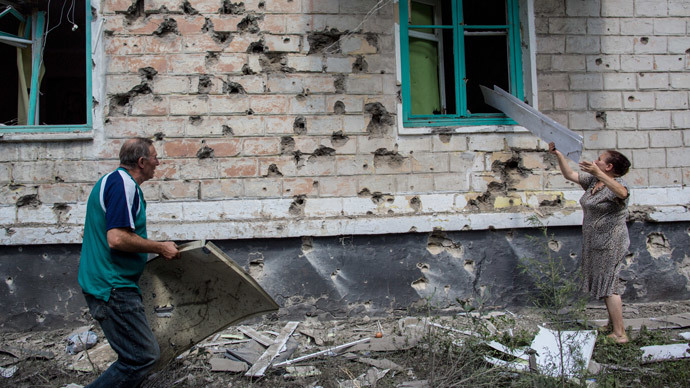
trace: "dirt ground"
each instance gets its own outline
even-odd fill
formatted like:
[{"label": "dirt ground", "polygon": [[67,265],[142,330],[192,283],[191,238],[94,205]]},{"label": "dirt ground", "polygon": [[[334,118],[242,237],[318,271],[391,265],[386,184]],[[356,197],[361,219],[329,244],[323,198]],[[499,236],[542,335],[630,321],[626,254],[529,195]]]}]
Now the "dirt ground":
[{"label": "dirt ground", "polygon": [[[385,387],[414,387],[443,386],[429,383],[439,378],[439,360],[428,357],[434,347],[427,338],[430,328],[424,322],[437,324],[433,330],[454,344],[465,335],[448,329],[465,330],[512,343],[506,345],[528,345],[545,317],[536,309],[518,309],[465,313],[432,311],[414,316],[396,315],[327,321],[310,318],[300,321],[279,355],[273,360],[273,364],[289,359],[321,352],[312,358],[291,365],[300,368],[269,367],[262,377],[246,378],[243,372],[218,371],[220,369],[249,367],[244,361],[255,362],[265,349],[234,326],[213,335],[180,356],[165,368],[150,376],[143,387],[301,387],[345,388],[366,386]],[[0,365],[1,369],[0,386],[15,387],[75,387],[88,385],[114,358],[97,324],[90,328],[98,337],[98,344],[86,352],[70,354],[66,351],[67,339],[75,330],[61,330],[34,332],[0,333]],[[664,303],[625,304],[624,318],[655,318],[690,312],[690,300]],[[264,319],[245,326],[259,332],[265,341],[273,341],[288,322]],[[607,319],[604,304],[590,304],[584,312],[588,320]],[[333,348],[365,338],[373,340],[342,349]],[[681,330],[663,329],[668,338],[677,337],[678,332],[690,330],[686,328]],[[631,330],[631,339],[639,334]],[[690,360],[685,360],[685,367],[690,366]],[[80,332],[89,327],[83,327],[75,331]]]}]

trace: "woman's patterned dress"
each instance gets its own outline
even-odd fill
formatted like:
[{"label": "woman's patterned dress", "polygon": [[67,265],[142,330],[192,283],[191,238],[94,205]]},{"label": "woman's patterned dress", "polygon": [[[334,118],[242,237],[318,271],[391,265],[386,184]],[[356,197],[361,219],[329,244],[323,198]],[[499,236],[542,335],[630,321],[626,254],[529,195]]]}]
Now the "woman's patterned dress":
[{"label": "woman's patterned dress", "polygon": [[584,213],[582,227],[583,241],[581,263],[581,269],[583,277],[582,289],[599,299],[615,294],[622,295],[624,288],[619,279],[619,274],[630,243],[626,222],[627,214],[627,205],[630,192],[626,183],[621,178],[614,178],[617,182],[623,185],[628,191],[628,199],[619,199],[606,185],[595,193],[591,193],[598,179],[592,175],[580,171],[579,182],[585,191],[580,201]]}]

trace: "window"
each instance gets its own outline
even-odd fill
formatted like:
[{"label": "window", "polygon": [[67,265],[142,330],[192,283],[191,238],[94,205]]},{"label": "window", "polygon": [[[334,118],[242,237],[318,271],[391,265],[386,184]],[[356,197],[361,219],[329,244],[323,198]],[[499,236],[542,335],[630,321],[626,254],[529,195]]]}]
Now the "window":
[{"label": "window", "polygon": [[483,85],[492,88],[497,85],[520,99],[524,98],[522,79],[522,60],[518,8],[518,0],[400,0],[400,34],[403,112],[403,123],[405,127],[490,125],[511,124],[515,123],[495,109],[485,104],[479,86]]},{"label": "window", "polygon": [[91,7],[88,0],[42,1],[10,1],[2,1],[0,8],[0,72],[3,76],[3,91],[0,95],[0,133],[27,133],[89,131],[92,127],[91,64]]}]

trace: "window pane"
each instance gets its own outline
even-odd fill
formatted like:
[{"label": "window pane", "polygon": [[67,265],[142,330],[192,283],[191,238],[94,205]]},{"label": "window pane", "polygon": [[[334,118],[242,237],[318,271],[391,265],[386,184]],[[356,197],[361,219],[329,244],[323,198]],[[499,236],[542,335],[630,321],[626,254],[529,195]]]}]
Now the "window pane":
[{"label": "window pane", "polygon": [[435,34],[411,34],[409,42],[410,51],[409,56],[410,63],[411,101],[411,115],[450,114],[455,114],[455,76],[452,37],[452,30],[446,30],[434,29]]},{"label": "window pane", "polygon": [[[411,2],[411,12],[410,16],[412,25],[434,25],[434,8],[432,5],[424,4],[416,2]],[[418,31],[426,33],[432,33],[431,29],[411,29],[414,31]]]},{"label": "window pane", "polygon": [[465,59],[467,83],[467,108],[470,113],[498,113],[499,111],[485,104],[479,85],[485,86],[491,89],[496,85],[507,91],[510,91],[507,36],[465,36]]},{"label": "window pane", "polygon": [[506,25],[506,0],[491,0],[473,1],[467,0],[463,2],[463,17],[465,25]]}]

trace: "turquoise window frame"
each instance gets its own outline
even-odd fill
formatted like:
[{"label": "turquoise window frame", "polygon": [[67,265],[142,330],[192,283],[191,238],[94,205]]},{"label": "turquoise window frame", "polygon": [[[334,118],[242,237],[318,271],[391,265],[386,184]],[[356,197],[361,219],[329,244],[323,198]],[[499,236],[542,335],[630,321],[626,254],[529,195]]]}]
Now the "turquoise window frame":
[{"label": "turquoise window frame", "polygon": [[[51,133],[84,132],[91,131],[93,127],[93,119],[92,112],[93,106],[92,85],[91,28],[92,17],[90,0],[83,0],[85,4],[85,25],[83,30],[85,35],[85,57],[83,61],[85,68],[86,88],[85,86],[86,123],[78,124],[43,125],[37,124],[0,126],[0,134],[25,133]],[[27,30],[25,38],[31,33],[32,49],[32,70],[31,89],[29,99],[29,111],[27,119],[27,123],[34,123],[38,97],[37,83],[41,57],[37,53],[41,51],[43,32],[45,28],[45,11],[34,10],[31,15],[23,16],[31,26],[31,32]]]},{"label": "turquoise window frame", "polygon": [[[498,25],[482,26],[478,25],[466,26],[459,22],[462,18],[462,0],[452,0],[453,25],[409,25],[409,5],[412,0],[400,0],[399,7],[401,63],[402,103],[403,127],[410,127],[506,125],[516,125],[515,121],[500,113],[487,113],[467,114],[467,107],[466,86],[464,82],[456,82],[455,93],[456,112],[463,112],[456,114],[421,115],[411,115],[411,91],[409,45],[409,30],[415,28],[453,29],[453,43],[455,80],[465,80],[464,39],[465,30],[481,29],[507,29],[508,38],[510,93],[522,100],[524,99],[524,89],[522,75],[522,58],[520,38],[520,26],[518,0],[506,0],[507,19],[508,25]],[[485,85],[492,88],[494,85]]]}]

